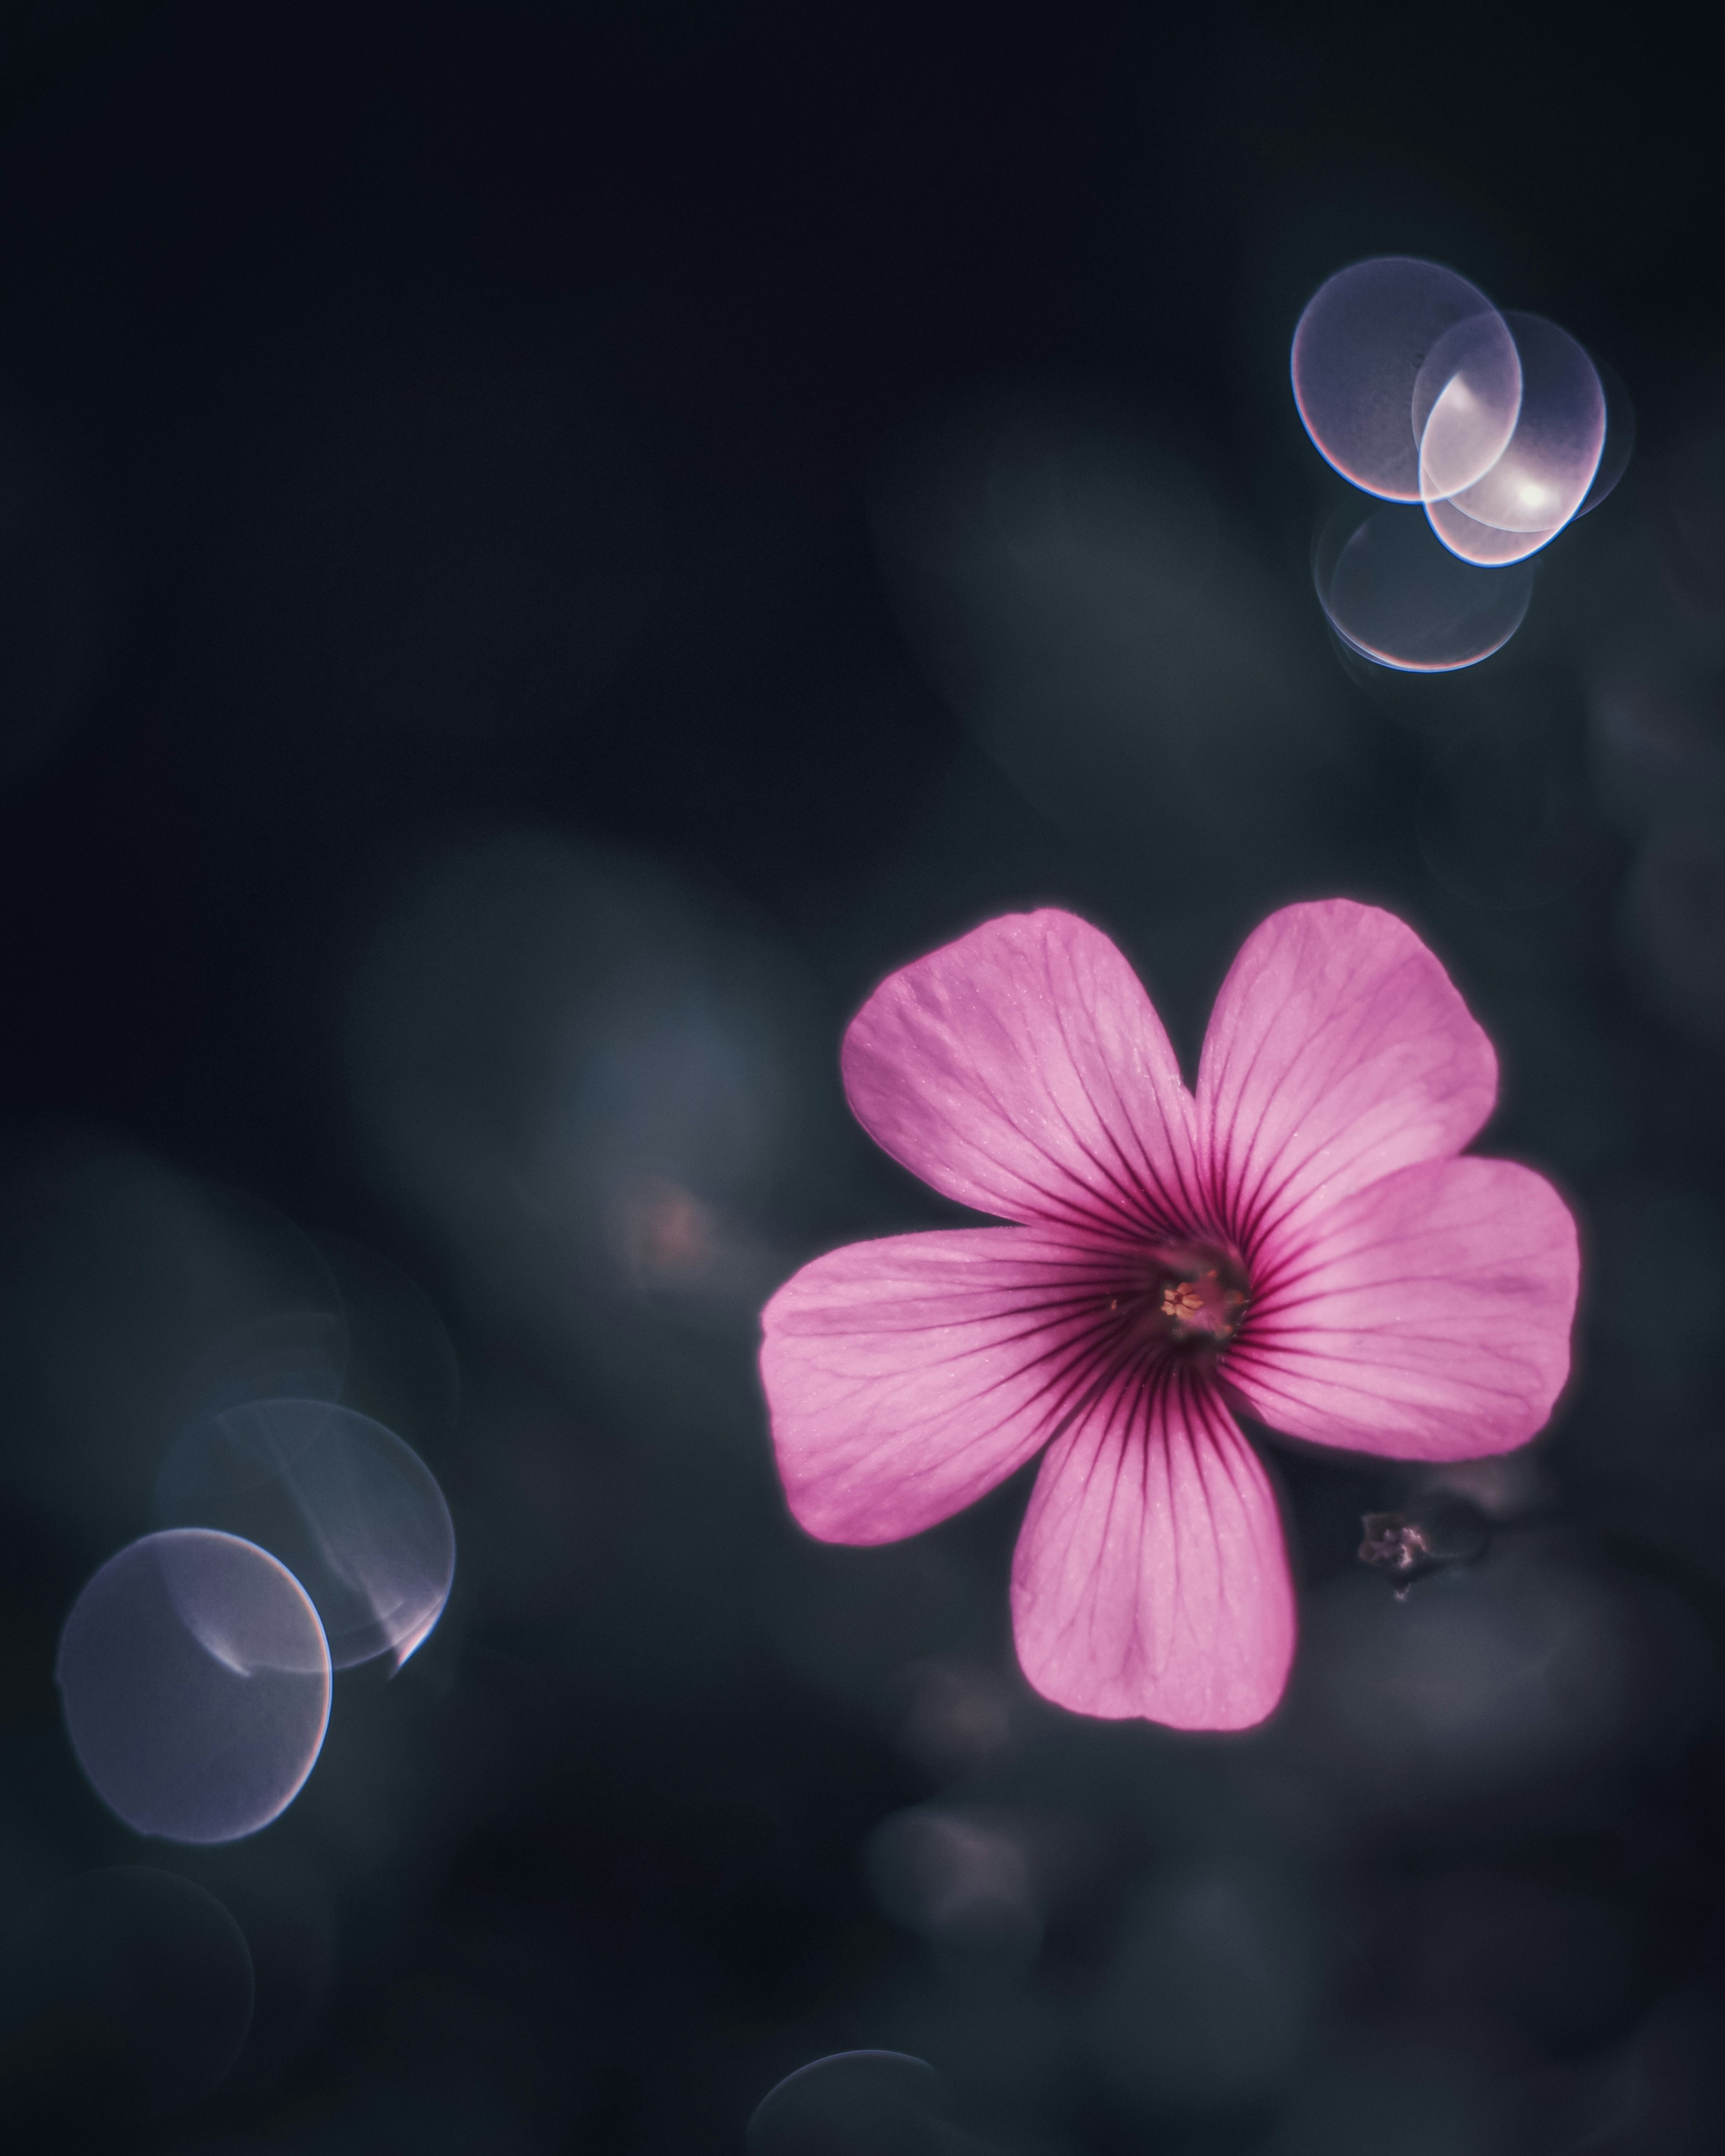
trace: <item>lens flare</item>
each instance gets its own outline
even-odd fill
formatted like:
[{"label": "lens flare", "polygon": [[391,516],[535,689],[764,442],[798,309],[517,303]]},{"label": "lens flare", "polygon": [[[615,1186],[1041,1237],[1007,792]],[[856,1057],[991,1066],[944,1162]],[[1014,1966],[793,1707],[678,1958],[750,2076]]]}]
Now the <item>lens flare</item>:
[{"label": "lens flare", "polygon": [[349,1667],[388,1652],[403,1663],[434,1626],[450,1591],[455,1562],[454,1532],[441,1490],[417,1455],[392,1431],[353,1410],[321,1400],[266,1399],[236,1406],[182,1431],[165,1461],[157,1485],[157,1517],[175,1525],[215,1527],[255,1543],[290,1568],[318,1610],[334,1668]]},{"label": "lens flare", "polygon": [[1516,342],[1504,318],[1493,311],[1459,321],[1436,340],[1415,377],[1410,412],[1410,425],[1418,446],[1421,500],[1444,499],[1476,485],[1494,468],[1516,433],[1523,397],[1523,372]]},{"label": "lens flare", "polygon": [[141,1537],[108,1560],[81,1591],[62,1632],[56,1671],[70,1742],[90,1780],[109,1806],[138,1832],[188,1843],[223,1843],[255,1832],[280,1815],[311,1773],[326,1732],[331,1693],[331,1659],[316,1609],[297,1580],[268,1553],[231,1534],[183,1528]]},{"label": "lens flare", "polygon": [[[1330,277],[1309,302],[1294,333],[1291,361],[1293,389],[1301,418],[1317,449],[1338,472],[1363,490],[1396,502],[1422,499],[1420,441],[1412,416],[1423,368],[1447,335],[1467,325],[1477,326],[1456,349],[1456,368],[1483,402],[1484,421],[1466,421],[1457,398],[1440,427],[1445,456],[1466,470],[1468,455],[1484,455],[1494,425],[1512,429],[1520,385],[1513,346],[1488,326],[1502,322],[1485,294],[1440,264],[1391,255],[1357,263]],[[1444,384],[1425,384],[1435,405]]]},{"label": "lens flare", "polygon": [[748,2156],[935,2156],[943,2145],[943,2091],[939,2077],[927,2063],[910,2055],[883,2051],[858,2051],[832,2055],[809,2064],[778,2083],[757,2107],[746,2130]]},{"label": "lens flare", "polygon": [[1422,488],[1431,526],[1445,547],[1466,562],[1487,567],[1516,562],[1546,546],[1579,511],[1598,470],[1606,435],[1606,405],[1599,375],[1583,347],[1558,326],[1533,315],[1507,314],[1521,357],[1522,388],[1519,414],[1509,441],[1481,478],[1460,490],[1437,483],[1450,464],[1440,441],[1433,475],[1422,443]]},{"label": "lens flare", "polygon": [[1351,649],[1379,665],[1405,672],[1445,672],[1476,665],[1508,643],[1526,615],[1532,593],[1532,570],[1522,567],[1495,572],[1466,562],[1439,544],[1423,514],[1394,504],[1359,513],[1357,507],[1343,511],[1321,531],[1313,558],[1314,583],[1321,604],[1332,628]]},{"label": "lens flare", "polygon": [[[1329,463],[1357,487],[1394,504],[1420,502],[1437,548],[1471,569],[1500,576],[1522,564],[1612,490],[1627,465],[1634,438],[1634,413],[1620,383],[1558,326],[1529,313],[1499,311],[1472,285],[1439,265],[1399,256],[1358,262],[1327,280],[1306,306],[1292,338],[1291,371],[1296,405],[1310,438]],[[1410,672],[1447,671],[1474,665],[1502,646],[1524,616],[1531,588],[1517,578],[1497,589],[1445,574],[1411,534],[1368,516],[1320,536],[1315,565],[1318,596],[1332,627],[1353,651],[1380,665]]]},{"label": "lens flare", "polygon": [[1584,516],[1599,506],[1614,491],[1626,471],[1635,445],[1638,425],[1634,404],[1623,382],[1609,363],[1595,353],[1589,356],[1600,383],[1605,409],[1604,439],[1597,470],[1575,516]]}]

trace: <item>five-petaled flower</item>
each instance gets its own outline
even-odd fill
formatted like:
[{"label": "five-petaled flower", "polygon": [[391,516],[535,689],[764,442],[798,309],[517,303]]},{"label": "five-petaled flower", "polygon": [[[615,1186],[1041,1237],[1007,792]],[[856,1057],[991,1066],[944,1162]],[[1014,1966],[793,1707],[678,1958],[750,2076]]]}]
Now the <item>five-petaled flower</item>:
[{"label": "five-petaled flower", "polygon": [[1293,1588],[1274,1492],[1232,1407],[1297,1438],[1394,1458],[1446,1461],[1509,1450],[1538,1432],[1567,1377],[1579,1265],[1575,1224],[1551,1185],[1525,1166],[1461,1154],[1495,1104],[1496,1055],[1438,962],[1405,925],[1380,910],[1337,900],[1285,908],[1249,937],[1221,988],[1190,1092],[1155,1011],[1123,957],[1098,930],[1055,910],[998,919],[889,978],[850,1026],[842,1064],[852,1110],[884,1149],[945,1195],[1014,1224],[918,1233],[847,1246],[805,1265],[767,1306],[762,1363],[779,1467],[795,1518],[819,1538],[865,1545],[908,1537],[968,1506],[1045,1447],[1014,1561],[1011,1604],[1021,1666],[1045,1697],[1086,1713],[1214,1729],[1250,1727],[1271,1712],[1284,1689],[1296,1634]]}]

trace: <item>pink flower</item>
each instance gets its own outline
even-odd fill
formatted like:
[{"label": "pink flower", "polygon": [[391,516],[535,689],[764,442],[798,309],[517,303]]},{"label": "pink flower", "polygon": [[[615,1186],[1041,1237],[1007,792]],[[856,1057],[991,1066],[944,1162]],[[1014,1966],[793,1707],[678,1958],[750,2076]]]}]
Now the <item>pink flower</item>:
[{"label": "pink flower", "polygon": [[1283,909],[1248,938],[1220,990],[1191,1093],[1148,997],[1117,948],[1094,927],[1055,910],[1000,918],[889,978],[849,1028],[842,1061],[851,1108],[879,1144],[939,1192],[1014,1224],[902,1235],[842,1248],[804,1266],[767,1306],[762,1364],[779,1468],[794,1517],[814,1537],[856,1545],[897,1540],[949,1517],[1046,1448],[1014,1556],[1011,1597],[1018,1654],[1029,1680],[1050,1699],[1088,1714],[1213,1729],[1247,1727],[1271,1712],[1284,1689],[1296,1635],[1293,1589],[1276,1496],[1232,1405],[1299,1439],[1396,1458],[1447,1461],[1509,1450],[1541,1429],[1567,1376],[1579,1260],[1574,1219],[1543,1178],[1510,1162],[1460,1156],[1495,1104],[1496,1055],[1440,964],[1407,927],[1383,911],[1339,900]]}]

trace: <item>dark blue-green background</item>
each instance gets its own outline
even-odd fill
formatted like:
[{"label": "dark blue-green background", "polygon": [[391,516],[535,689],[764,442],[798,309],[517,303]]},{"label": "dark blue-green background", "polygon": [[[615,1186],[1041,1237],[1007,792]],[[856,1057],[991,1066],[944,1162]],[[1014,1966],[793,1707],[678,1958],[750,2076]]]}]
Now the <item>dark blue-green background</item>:
[{"label": "dark blue-green background", "polygon": [[[1725,457],[1719,160],[1708,58],[1655,19],[1102,8],[39,4],[0,26],[0,1297],[54,1316],[52,1339],[0,1312],[0,1924],[89,1866],[154,1861],[225,1897],[249,1934],[260,1987],[254,2050],[200,2107],[102,2144],[209,2150],[723,2150],[779,2076],[827,2051],[883,2046],[932,2061],[964,2130],[1006,2151],[1702,2152],[1725,2129],[1719,1634],[1725,1620]],[[821,1550],[783,1513],[752,1373],[754,1311],[795,1263],[834,1242],[954,1218],[850,1126],[836,1080],[842,1024],[880,974],[1002,909],[1070,905],[1129,950],[1189,1060],[1238,937],[1274,905],[1339,891],[1393,906],[1432,942],[1501,1049],[1505,1096],[1483,1142],[1553,1174],[1581,1213],[1587,1267],[1575,1383],[1527,1474],[1483,1491],[1487,1553],[1399,1602],[1354,1558],[1361,1513],[1421,1501],[1399,1469],[1276,1450],[1307,1614],[1295,1691],[1269,1730],[1233,1741],[1076,1722],[1027,1696],[1006,1635],[1006,1572],[1024,1483],[904,1548]],[[137,1156],[258,1199],[315,1237],[379,1251],[426,1291],[454,1344],[459,1406],[412,1339],[376,1342],[372,1394],[443,1481],[461,1551],[448,1617],[393,1686],[343,1678],[323,1760],[279,1825],[217,1856],[136,1842],[84,1786],[59,1728],[52,1643],[80,1580],[150,1517],[113,1458],[155,1442],[116,1312],[133,1288],[42,1257],[64,1162]],[[1639,455],[1618,494],[1548,552],[1523,631],[1473,673],[1423,681],[1343,665],[1310,591],[1309,541],[1339,490],[1300,432],[1286,381],[1292,323],[1325,275],[1373,252],[1425,254],[1568,328],[1615,366],[1639,412]],[[56,1424],[54,1357],[90,1371],[109,1424]]]}]

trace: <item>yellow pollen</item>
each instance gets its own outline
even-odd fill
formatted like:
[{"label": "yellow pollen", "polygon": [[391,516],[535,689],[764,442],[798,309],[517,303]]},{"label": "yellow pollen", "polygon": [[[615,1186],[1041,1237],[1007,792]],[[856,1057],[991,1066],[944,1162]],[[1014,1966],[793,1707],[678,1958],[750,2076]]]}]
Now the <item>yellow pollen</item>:
[{"label": "yellow pollen", "polygon": [[[1203,1300],[1194,1282],[1179,1282],[1164,1289],[1162,1307],[1163,1316],[1182,1322],[1189,1322],[1199,1316],[1204,1308]],[[1214,1280],[1215,1276],[1212,1272],[1205,1277]]]}]

